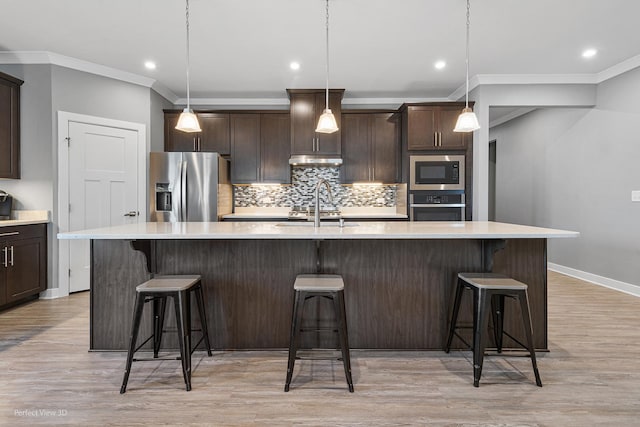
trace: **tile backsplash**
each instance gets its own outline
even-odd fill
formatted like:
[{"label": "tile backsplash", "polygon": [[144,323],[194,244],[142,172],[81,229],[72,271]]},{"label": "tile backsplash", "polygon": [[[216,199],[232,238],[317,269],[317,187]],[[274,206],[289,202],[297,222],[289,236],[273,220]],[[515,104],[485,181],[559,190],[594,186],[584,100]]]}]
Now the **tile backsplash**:
[{"label": "tile backsplash", "polygon": [[314,204],[314,195],[315,187],[319,179],[325,179],[330,185],[333,198],[333,202],[330,201],[326,190],[323,186],[320,191],[322,207],[392,207],[397,205],[397,185],[340,185],[339,168],[335,167],[293,167],[291,171],[292,175],[292,185],[266,185],[234,186],[234,207],[288,207],[299,206],[306,207]]}]

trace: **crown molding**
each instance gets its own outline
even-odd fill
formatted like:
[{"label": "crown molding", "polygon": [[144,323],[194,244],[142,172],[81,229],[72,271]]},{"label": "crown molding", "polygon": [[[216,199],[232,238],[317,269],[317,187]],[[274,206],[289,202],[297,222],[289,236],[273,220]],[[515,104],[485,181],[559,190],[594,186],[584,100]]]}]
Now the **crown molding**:
[{"label": "crown molding", "polygon": [[0,52],[0,63],[7,64],[48,64],[60,66],[110,78],[126,82],[151,88],[155,80],[147,77],[94,63],[46,51],[11,51],[9,52]]},{"label": "crown molding", "polygon": [[537,109],[538,108],[532,107],[524,107],[522,108],[518,108],[511,112],[489,123],[489,128],[495,127],[521,116],[526,114]]},{"label": "crown molding", "polygon": [[612,78],[634,69],[640,67],[640,54],[630,58],[596,74],[596,79],[597,83],[601,83]]},{"label": "crown molding", "polygon": [[[289,105],[289,100],[287,97],[277,98],[192,98],[190,100],[190,105],[231,106],[276,106]],[[178,98],[173,104],[186,105],[188,100],[185,98]]]},{"label": "crown molding", "polygon": [[178,104],[179,99],[178,96],[169,89],[163,84],[156,79],[151,86],[151,89],[158,93],[160,95],[173,104]]}]

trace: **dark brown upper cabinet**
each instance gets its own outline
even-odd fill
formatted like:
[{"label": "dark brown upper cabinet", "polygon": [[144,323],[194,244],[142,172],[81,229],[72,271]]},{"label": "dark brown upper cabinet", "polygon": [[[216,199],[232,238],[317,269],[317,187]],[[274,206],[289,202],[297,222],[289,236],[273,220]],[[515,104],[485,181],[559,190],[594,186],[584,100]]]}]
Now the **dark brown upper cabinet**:
[{"label": "dark brown upper cabinet", "polygon": [[173,111],[165,111],[164,121],[165,125],[165,151],[188,152],[216,152],[222,155],[230,155],[230,118],[228,113],[220,113],[198,112],[197,114],[202,131],[193,133],[183,132],[175,129],[180,113]]},{"label": "dark brown upper cabinet", "polygon": [[0,178],[20,179],[20,87],[23,83],[23,81],[6,74],[0,72]]},{"label": "dark brown upper cabinet", "polygon": [[331,134],[315,133],[319,118],[326,106],[326,95],[324,89],[286,89],[290,100],[291,128],[291,155],[301,154],[314,155],[341,155],[341,105],[344,89],[330,89],[329,94],[329,106],[336,119],[339,130]]},{"label": "dark brown upper cabinet", "polygon": [[423,150],[438,150],[465,149],[473,134],[453,132],[458,117],[464,107],[464,103],[425,103],[423,104],[406,104],[401,107],[403,115],[403,134],[407,142],[408,151]]},{"label": "dark brown upper cabinet", "polygon": [[288,113],[235,113],[230,115],[231,133],[231,179],[233,184],[239,184],[263,182],[268,183],[290,183],[290,167],[288,162],[290,154],[290,121]]},{"label": "dark brown upper cabinet", "polygon": [[343,164],[341,168],[341,178],[343,183],[364,182],[376,181],[386,183],[400,182],[400,114],[395,112],[361,113],[350,112],[342,114],[342,150]]}]

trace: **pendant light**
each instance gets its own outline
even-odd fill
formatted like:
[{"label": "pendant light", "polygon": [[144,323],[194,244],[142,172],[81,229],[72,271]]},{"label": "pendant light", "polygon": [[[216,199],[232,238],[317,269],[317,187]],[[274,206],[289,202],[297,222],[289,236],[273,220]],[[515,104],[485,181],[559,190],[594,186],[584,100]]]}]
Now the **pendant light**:
[{"label": "pendant light", "polygon": [[468,104],[469,88],[469,38],[470,16],[470,0],[467,0],[466,41],[466,88],[465,107],[457,120],[454,130],[454,132],[471,132],[480,129],[477,117]]},{"label": "pendant light", "polygon": [[201,130],[197,116],[190,107],[190,97],[189,74],[190,65],[189,32],[189,0],[186,0],[186,54],[187,66],[186,71],[187,93],[187,106],[180,115],[175,129],[185,132],[200,132]]},{"label": "pendant light", "polygon": [[315,131],[321,133],[333,133],[339,130],[338,128],[336,120],[329,106],[329,0],[326,0],[326,95],[326,103],[325,108],[319,119],[317,127]]}]

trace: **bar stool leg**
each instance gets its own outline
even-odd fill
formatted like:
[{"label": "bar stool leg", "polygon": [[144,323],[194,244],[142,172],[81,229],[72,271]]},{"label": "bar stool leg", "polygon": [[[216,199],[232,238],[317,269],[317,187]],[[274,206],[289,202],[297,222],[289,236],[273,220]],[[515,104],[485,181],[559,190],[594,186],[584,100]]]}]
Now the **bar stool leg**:
[{"label": "bar stool leg", "polygon": [[505,299],[505,295],[501,294],[494,294],[491,298],[491,308],[494,326],[493,330],[494,334],[494,338],[498,354],[501,353],[503,344],[504,318]]},{"label": "bar stool leg", "polygon": [[463,291],[464,287],[461,280],[458,279],[455,293],[453,310],[452,312],[450,325],[449,332],[445,348],[445,353],[449,353],[453,337],[455,332],[461,301]]},{"label": "bar stool leg", "polygon": [[287,373],[284,391],[288,392],[289,390],[295,363],[297,352],[300,330],[300,326],[302,319],[305,296],[304,292],[300,291],[295,291],[293,312],[291,326]]},{"label": "bar stool leg", "polygon": [[346,320],[346,313],[344,297],[344,291],[337,291],[333,299],[336,317],[338,324],[338,331],[340,342],[345,375],[348,386],[350,392],[354,393],[350,361],[350,353],[348,339]]},{"label": "bar stool leg", "polygon": [[487,298],[487,291],[474,289],[474,336],[473,340],[474,378],[474,387],[479,387],[479,381],[481,376],[483,364],[484,352],[486,345],[486,331],[488,324],[488,319],[490,302]]},{"label": "bar stool leg", "polygon": [[529,306],[528,299],[528,295],[526,291],[523,291],[518,298],[520,301],[521,310],[527,343],[528,350],[530,353],[530,357],[531,359],[537,386],[542,387],[542,383],[537,366],[535,352],[532,335],[532,329]]},{"label": "bar stool leg", "polygon": [[134,318],[131,332],[125,372],[120,392],[120,394],[124,394],[126,391],[127,384],[136,347],[137,339],[142,315],[145,302],[145,297],[138,292],[136,292],[136,297],[134,313]]},{"label": "bar stool leg", "polygon": [[187,391],[191,391],[190,376],[190,368],[189,363],[190,355],[190,351],[187,346],[188,341],[185,327],[186,313],[184,292],[179,292],[174,297],[174,303],[176,315],[176,320],[179,339],[178,339],[180,350],[183,374]]},{"label": "bar stool leg", "polygon": [[154,353],[154,358],[158,358],[159,348],[160,350],[164,324],[166,305],[166,297],[155,297],[153,303],[154,331],[153,345]]},{"label": "bar stool leg", "polygon": [[203,292],[201,284],[198,284],[195,290],[196,301],[198,308],[201,327],[208,356],[212,356],[211,346],[210,344],[207,323],[206,314],[204,304]]}]

